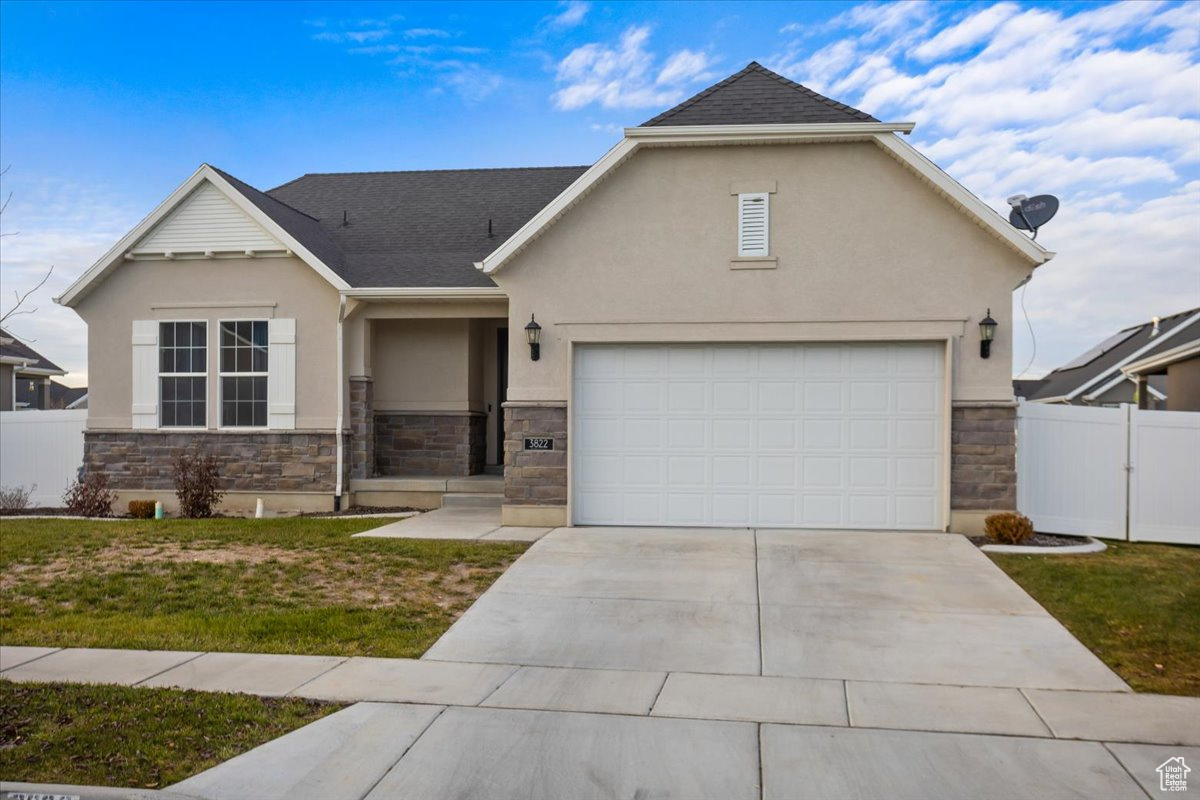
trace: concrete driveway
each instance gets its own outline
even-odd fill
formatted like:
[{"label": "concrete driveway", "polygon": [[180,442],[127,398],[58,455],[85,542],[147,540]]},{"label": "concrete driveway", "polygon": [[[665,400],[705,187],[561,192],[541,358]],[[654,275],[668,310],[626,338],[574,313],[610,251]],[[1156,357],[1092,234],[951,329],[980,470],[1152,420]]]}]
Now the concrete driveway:
[{"label": "concrete driveway", "polygon": [[1132,695],[1121,681],[965,539],[956,535],[759,530],[558,529],[537,543],[417,662],[364,688],[403,702],[363,702],[172,787],[192,797],[383,798],[888,798],[1140,798],[1156,789],[1155,766],[1174,755],[1200,760],[1200,699]]},{"label": "concrete driveway", "polygon": [[948,534],[758,530],[573,528],[557,530],[532,547],[426,654],[425,659],[580,668],[775,676],[976,686],[1121,691],[1128,687],[964,537]]}]

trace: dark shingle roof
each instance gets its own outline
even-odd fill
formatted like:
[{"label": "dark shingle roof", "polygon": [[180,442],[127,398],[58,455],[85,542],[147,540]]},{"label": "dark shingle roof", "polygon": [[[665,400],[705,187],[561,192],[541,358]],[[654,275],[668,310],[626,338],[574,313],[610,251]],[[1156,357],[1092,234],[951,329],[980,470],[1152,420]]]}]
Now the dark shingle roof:
[{"label": "dark shingle roof", "polygon": [[318,220],[266,194],[218,168],[212,167],[215,171],[228,181],[232,186],[298,241],[323,263],[331,269],[340,273],[343,265],[343,254],[341,249],[325,231]]},{"label": "dark shingle roof", "polygon": [[763,67],[752,61],[746,68],[646,122],[642,126],[671,126],[749,124],[875,122],[875,118],[863,112],[828,98]]},{"label": "dark shingle roof", "polygon": [[[310,174],[263,193],[238,181],[234,185],[354,287],[488,287],[496,285],[473,265],[487,256],[583,173],[586,166],[560,167]],[[327,261],[322,252],[335,251]]]},{"label": "dark shingle roof", "polygon": [[1088,393],[1102,386],[1101,377],[1109,380],[1119,373],[1117,365],[1155,339],[1160,339],[1160,343],[1141,354],[1140,359],[1200,338],[1200,324],[1195,324],[1168,339],[1163,336],[1199,312],[1199,307],[1159,319],[1158,334],[1152,335],[1154,327],[1152,321],[1124,329],[1109,339],[1115,340],[1115,344],[1108,348],[1098,347],[1094,356],[1090,351],[1083,357],[1074,359],[1069,365],[1081,362],[1076,366],[1056,369],[1045,376],[1039,385],[1026,399],[1033,400],[1058,397],[1068,394],[1083,385],[1089,384]]},{"label": "dark shingle roof", "polygon": [[[474,267],[577,179],[588,166],[557,167],[309,174],[264,193],[220,170],[215,170],[244,196],[353,287],[494,287],[492,280]],[[753,62],[744,69],[644,124],[653,125],[747,124],[876,121],[871,116],[811,91]]]},{"label": "dark shingle roof", "polygon": [[51,379],[49,389],[50,396],[49,401],[50,407],[56,409],[62,409],[89,393],[87,387],[68,387]]},{"label": "dark shingle roof", "polygon": [[0,337],[4,338],[0,345],[0,356],[25,359],[29,359],[31,368],[64,372],[60,367],[12,335],[0,328]]}]

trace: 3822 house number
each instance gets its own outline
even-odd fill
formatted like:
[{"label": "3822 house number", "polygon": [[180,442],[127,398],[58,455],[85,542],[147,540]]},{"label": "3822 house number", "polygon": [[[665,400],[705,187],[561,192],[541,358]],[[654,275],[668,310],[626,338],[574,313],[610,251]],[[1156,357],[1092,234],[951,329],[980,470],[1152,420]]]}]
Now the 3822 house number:
[{"label": "3822 house number", "polygon": [[532,451],[549,451],[554,449],[553,445],[554,441],[552,438],[524,438],[524,449]]}]

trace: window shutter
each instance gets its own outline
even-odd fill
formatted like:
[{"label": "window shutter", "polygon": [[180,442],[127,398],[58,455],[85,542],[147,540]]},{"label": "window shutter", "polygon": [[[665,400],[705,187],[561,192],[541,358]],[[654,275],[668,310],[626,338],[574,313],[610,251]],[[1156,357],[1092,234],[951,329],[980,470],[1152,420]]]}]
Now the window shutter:
[{"label": "window shutter", "polygon": [[268,377],[267,381],[268,423],[269,429],[295,429],[296,345],[296,319],[269,319],[268,324]]},{"label": "window shutter", "polygon": [[159,323],[155,320],[134,320],[132,324],[132,396],[131,419],[133,429],[153,429],[158,427],[158,333]]},{"label": "window shutter", "polygon": [[748,257],[769,256],[769,193],[744,193],[738,195],[739,209],[739,256]]}]

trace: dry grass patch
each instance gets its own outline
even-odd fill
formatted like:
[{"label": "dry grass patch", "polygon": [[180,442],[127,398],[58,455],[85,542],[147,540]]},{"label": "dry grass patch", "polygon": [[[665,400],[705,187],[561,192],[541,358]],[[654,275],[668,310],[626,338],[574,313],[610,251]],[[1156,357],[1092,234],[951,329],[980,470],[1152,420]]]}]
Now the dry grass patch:
[{"label": "dry grass patch", "polygon": [[4,520],[0,558],[0,641],[5,644],[219,650],[346,655],[419,656],[527,546],[521,544],[350,538],[351,534],[388,521],[320,519],[168,521],[128,523],[46,520]]}]

